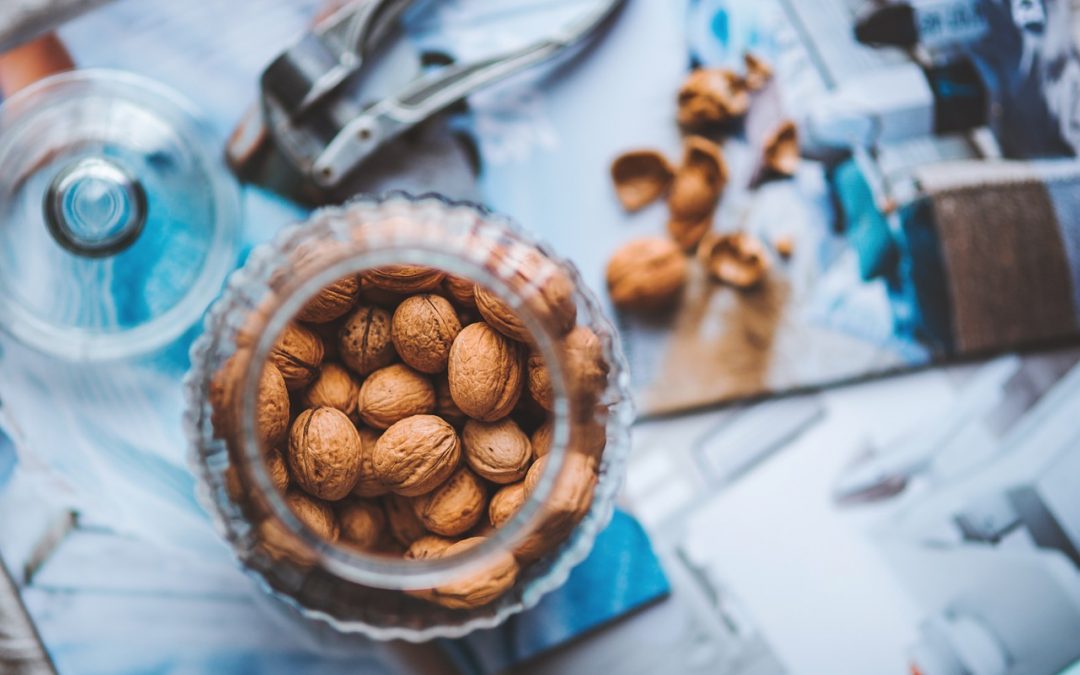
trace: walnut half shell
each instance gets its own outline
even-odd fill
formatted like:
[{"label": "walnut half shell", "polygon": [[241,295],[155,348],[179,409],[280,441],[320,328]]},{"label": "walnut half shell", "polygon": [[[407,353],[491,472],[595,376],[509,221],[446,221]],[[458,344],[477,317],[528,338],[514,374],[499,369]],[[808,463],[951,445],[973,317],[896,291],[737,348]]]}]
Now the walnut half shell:
[{"label": "walnut half shell", "polygon": [[764,246],[756,239],[744,233],[713,235],[705,241],[699,250],[699,257],[712,278],[740,289],[750,289],[761,283],[769,270],[769,260]]},{"label": "walnut half shell", "polygon": [[745,80],[732,71],[722,68],[700,68],[692,71],[679,90],[677,119],[680,125],[687,128],[696,128],[720,125],[730,122],[744,115],[749,108],[750,99]]},{"label": "walnut half shell", "polygon": [[796,173],[800,160],[797,128],[794,122],[788,120],[780,124],[765,140],[763,155],[763,166],[772,173],[784,176],[792,176]]},{"label": "walnut half shell", "polygon": [[636,211],[655,201],[666,193],[674,177],[674,170],[666,158],[660,152],[653,150],[633,150],[622,154],[612,162],[611,173],[617,196],[624,209],[628,211]]}]

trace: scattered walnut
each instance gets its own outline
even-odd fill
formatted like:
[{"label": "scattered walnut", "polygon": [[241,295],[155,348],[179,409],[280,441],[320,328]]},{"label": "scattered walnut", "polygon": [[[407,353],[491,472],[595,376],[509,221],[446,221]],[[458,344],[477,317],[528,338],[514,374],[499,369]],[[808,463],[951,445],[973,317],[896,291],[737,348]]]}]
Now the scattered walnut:
[{"label": "scattered walnut", "polygon": [[307,387],[317,377],[324,354],[324,348],[321,339],[311,330],[295,322],[288,324],[270,353],[270,359],[281,373],[290,392]]},{"label": "scattered walnut", "polygon": [[774,241],[773,244],[777,254],[784,258],[789,258],[793,254],[795,247],[795,243],[794,238],[790,235],[785,234],[777,237]]},{"label": "scattered walnut", "polygon": [[711,235],[703,244],[698,253],[706,269],[712,278],[740,289],[751,289],[763,281],[769,269],[768,257],[764,247],[758,240],[744,233]]},{"label": "scattered walnut", "polygon": [[744,53],[744,61],[746,73],[744,79],[747,88],[751,91],[757,91],[763,88],[773,78],[773,71],[770,65],[750,52]]},{"label": "scattered walnut", "polygon": [[271,449],[265,456],[266,466],[271,482],[278,491],[283,493],[287,490],[290,478],[286,462],[279,450],[275,449]]},{"label": "scattered walnut", "polygon": [[382,308],[370,306],[360,306],[344,322],[339,333],[339,350],[342,361],[351,369],[361,375],[366,375],[393,362],[396,356],[391,335],[391,315]]},{"label": "scattered walnut", "polygon": [[533,451],[534,459],[546,456],[550,451],[554,425],[552,421],[548,420],[538,427],[533,433],[530,440]]},{"label": "scattered walnut", "polygon": [[763,166],[772,173],[784,176],[793,176],[797,171],[800,159],[797,127],[794,122],[787,120],[769,134],[764,143]]},{"label": "scattered walnut", "polygon": [[394,312],[392,320],[392,341],[400,357],[410,366],[422,372],[432,374],[445,371],[452,342],[462,328],[456,313],[449,301],[438,295],[426,294],[412,296],[401,303]]},{"label": "scattered walnut", "polygon": [[405,559],[416,560],[423,560],[441,557],[448,548],[455,543],[453,540],[435,535],[425,535],[413,541],[404,555]]},{"label": "scattered walnut", "polygon": [[695,128],[713,126],[728,123],[744,115],[749,108],[750,100],[746,84],[740,76],[729,70],[721,68],[700,68],[692,71],[679,90],[677,119],[680,125],[687,128]]},{"label": "scattered walnut", "polygon": [[386,525],[384,512],[378,503],[364,500],[353,500],[344,503],[338,510],[338,518],[341,540],[350,543],[363,550],[373,550],[380,542]]},{"label": "scattered walnut", "polygon": [[285,501],[287,505],[302,523],[312,530],[316,535],[333,543],[338,540],[340,531],[332,508],[325,502],[293,489],[285,495]]},{"label": "scattered walnut", "polygon": [[337,409],[351,417],[356,411],[357,399],[359,388],[356,382],[346,369],[335,363],[326,363],[322,367],[319,375],[305,392],[301,401],[305,408],[329,407]]},{"label": "scattered walnut", "polygon": [[502,526],[508,521],[520,510],[526,499],[525,487],[523,482],[519,481],[502,487],[491,498],[488,509],[489,520],[491,525],[497,528]]},{"label": "scattered walnut", "polygon": [[668,230],[677,243],[685,249],[691,250],[696,247],[710,227],[718,201],[728,180],[728,170],[719,147],[711,141],[699,136],[690,136],[685,140],[682,164],[676,174],[668,200],[670,215]]},{"label": "scattered walnut", "polygon": [[668,239],[657,237],[650,237],[630,241],[617,250],[609,261],[606,272],[608,290],[611,298],[616,307],[627,310],[655,310],[669,306],[676,301],[685,286],[688,270],[686,259],[678,245]]},{"label": "scattered walnut", "polygon": [[615,159],[611,167],[611,174],[617,196],[624,208],[629,211],[639,210],[662,196],[669,188],[674,177],[674,170],[668,161],[660,152],[653,150],[636,150],[624,153]]},{"label": "scattered walnut", "polygon": [[448,369],[449,386],[452,398],[461,410],[471,417],[483,421],[494,421],[506,416],[513,410],[519,399],[522,387],[524,363],[522,348],[519,344],[506,338],[485,323],[481,322],[465,327],[458,336],[451,347]]},{"label": "scattered walnut", "polygon": [[360,472],[357,482],[353,489],[353,495],[364,498],[380,496],[387,493],[388,489],[379,480],[373,465],[373,457],[375,446],[380,436],[378,432],[362,426],[358,431],[361,451]]},{"label": "scattered walnut", "polygon": [[458,465],[461,455],[461,443],[453,427],[440,418],[432,415],[416,415],[399,421],[386,430],[376,444],[373,460],[375,472],[381,482],[395,493],[409,497],[421,495],[431,491],[449,477]]},{"label": "scattered walnut", "polygon": [[446,481],[429,493],[416,497],[413,502],[414,511],[428,531],[446,536],[455,536],[460,535],[472,528],[480,519],[487,507],[487,495],[483,483],[467,467],[460,467]]},{"label": "scattered walnut", "polygon": [[554,405],[552,384],[550,379],[550,375],[543,357],[539,352],[530,352],[527,362],[527,387],[532,398],[546,410],[552,410]]},{"label": "scattered walnut", "polygon": [[360,283],[356,275],[352,274],[344,277],[320,290],[297,314],[297,318],[303,321],[313,323],[324,323],[336,320],[348,312],[356,302],[360,291]]},{"label": "scattered walnut", "polygon": [[[519,570],[518,563],[509,552],[499,552],[482,569],[472,572],[460,579],[430,590],[415,593],[421,597],[432,602],[451,609],[470,609],[488,604],[510,589],[516,582]],[[448,557],[463,552],[483,541],[482,537],[475,537],[457,542],[442,552],[442,557]]]},{"label": "scattered walnut", "polygon": [[316,408],[305,410],[294,421],[289,433],[288,459],[293,478],[307,492],[322,499],[333,501],[345,497],[355,487],[361,468],[361,447],[357,430],[345,414],[335,408]]},{"label": "scattered walnut", "polygon": [[444,292],[456,303],[463,308],[470,309],[475,308],[475,283],[467,279],[453,275],[448,274],[443,283]]},{"label": "scattered walnut", "polygon": [[441,271],[426,266],[407,264],[383,266],[366,272],[366,279],[372,284],[379,288],[398,293],[416,293],[433,291],[439,287],[446,275]]},{"label": "scattered walnut", "polygon": [[377,429],[386,429],[396,422],[411,416],[429,413],[434,410],[436,402],[434,387],[428,378],[402,364],[394,364],[371,373],[361,386],[358,397],[357,412],[363,422]]},{"label": "scattered walnut", "polygon": [[388,494],[383,499],[383,505],[387,519],[387,526],[393,538],[402,545],[407,547],[427,534],[426,530],[413,510],[411,499],[395,494]]},{"label": "scattered walnut", "polygon": [[488,423],[471,420],[465,424],[462,434],[465,460],[476,473],[490,481],[500,484],[515,482],[524,477],[533,453],[529,439],[515,422],[507,418],[499,421]]}]

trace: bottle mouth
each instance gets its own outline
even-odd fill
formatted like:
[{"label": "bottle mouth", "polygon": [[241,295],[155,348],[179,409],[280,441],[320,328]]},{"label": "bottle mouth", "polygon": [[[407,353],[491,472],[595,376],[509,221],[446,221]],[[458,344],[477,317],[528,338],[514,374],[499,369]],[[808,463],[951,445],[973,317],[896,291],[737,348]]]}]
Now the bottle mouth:
[{"label": "bottle mouth", "polygon": [[147,196],[141,182],[119,164],[105,157],[86,157],[73,161],[58,172],[51,182],[42,200],[46,225],[51,235],[61,247],[76,255],[97,258],[115,255],[132,245],[141,234],[147,218]]},{"label": "bottle mouth", "polygon": [[[482,251],[448,248],[445,241],[429,243],[421,238],[407,244],[391,233],[391,240],[379,242],[367,237],[360,252],[350,242],[329,240],[327,244],[340,244],[342,252],[308,278],[290,283],[275,296],[275,306],[266,316],[244,378],[241,411],[242,457],[251,469],[251,478],[273,515],[295,537],[317,554],[320,565],[336,576],[368,587],[395,590],[417,590],[441,585],[483,568],[496,555],[508,551],[532,532],[541,519],[541,511],[563,467],[570,438],[571,405],[565,374],[565,365],[554,334],[511,286],[499,275],[512,272],[481,263]],[[255,427],[259,376],[279,335],[303,306],[325,286],[343,277],[379,267],[402,264],[429,266],[472,281],[492,291],[519,317],[533,338],[531,346],[541,354],[551,373],[553,400],[551,415],[553,430],[547,469],[516,515],[486,536],[483,542],[451,557],[420,560],[412,560],[366,552],[325,541],[301,523],[285,503],[284,496],[273,485]]]}]

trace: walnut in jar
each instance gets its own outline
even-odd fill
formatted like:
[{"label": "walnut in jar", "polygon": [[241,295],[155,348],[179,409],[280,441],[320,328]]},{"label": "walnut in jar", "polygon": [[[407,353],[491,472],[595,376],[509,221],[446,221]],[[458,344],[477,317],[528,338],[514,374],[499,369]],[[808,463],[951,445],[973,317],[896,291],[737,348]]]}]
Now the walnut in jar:
[{"label": "walnut in jar", "polygon": [[389,427],[376,443],[373,464],[378,479],[390,490],[402,496],[413,497],[429,492],[446,480],[458,466],[461,456],[461,443],[455,430],[445,421],[435,415],[416,415],[402,420]]},{"label": "walnut in jar", "polygon": [[630,241],[617,250],[609,261],[606,272],[608,290],[612,301],[618,308],[633,311],[653,311],[671,306],[683,291],[688,276],[688,267],[685,257],[679,247],[668,239],[657,237],[648,237]]},{"label": "walnut in jar", "polygon": [[335,542],[339,539],[340,530],[332,508],[326,502],[299,491],[293,490],[284,495],[286,504],[301,522],[313,531],[318,536],[330,542]]},{"label": "walnut in jar", "polygon": [[346,369],[335,363],[326,363],[322,367],[318,376],[305,392],[302,398],[302,403],[306,408],[329,407],[337,409],[351,417],[356,412],[357,398],[359,387],[353,377]]},{"label": "walnut in jar", "polygon": [[521,508],[526,500],[526,494],[524,482],[521,481],[502,486],[492,497],[489,503],[488,513],[490,524],[496,528],[501,527],[513,517]]},{"label": "walnut in jar", "polygon": [[276,449],[271,449],[265,456],[266,467],[272,483],[278,491],[284,493],[287,489],[289,485],[290,479],[287,465],[282,453]]},{"label": "walnut in jar", "polygon": [[505,337],[482,321],[465,327],[459,334],[451,347],[448,369],[448,377],[451,396],[460,409],[470,417],[483,421],[495,421],[509,414],[518,402],[522,390],[524,362],[522,348],[520,344]]},{"label": "walnut in jar", "polygon": [[380,543],[385,527],[385,515],[380,505],[376,502],[365,500],[351,500],[345,502],[339,507],[337,517],[340,529],[340,539],[362,550],[373,550]]},{"label": "walnut in jar", "polygon": [[295,391],[306,387],[317,377],[324,355],[324,348],[321,340],[317,334],[302,325],[293,322],[288,324],[270,352],[270,360],[277,367],[284,379],[289,391]]},{"label": "walnut in jar", "polygon": [[465,462],[479,475],[495,483],[501,484],[512,483],[523,478],[533,455],[530,440],[513,420],[507,418],[489,423],[472,420],[466,422],[462,434]]},{"label": "walnut in jar", "polygon": [[414,499],[413,504],[415,513],[428,531],[445,536],[458,536],[469,530],[478,523],[487,508],[487,495],[483,484],[472,471],[465,467],[459,467],[447,480],[432,491]]},{"label": "walnut in jar", "polygon": [[529,354],[527,361],[527,387],[530,395],[540,406],[549,411],[553,409],[554,397],[550,374],[542,354],[534,351]]},{"label": "walnut in jar", "polygon": [[341,359],[348,368],[361,375],[366,375],[393,362],[396,357],[391,334],[391,314],[380,307],[364,305],[356,308],[345,320],[340,329],[338,346]]},{"label": "walnut in jar", "polygon": [[468,279],[454,275],[448,274],[444,280],[443,285],[444,293],[454,302],[464,309],[471,309],[475,308],[475,292],[476,284]]},{"label": "walnut in jar", "polygon": [[[515,556],[524,561],[534,560],[546,554],[561,542],[587,513],[592,503],[597,480],[594,461],[589,457],[579,453],[567,453],[564,457],[564,463],[542,508],[540,524],[514,548]],[[524,482],[526,496],[532,495],[547,467],[549,455],[537,460],[530,469]]]},{"label": "walnut in jar", "polygon": [[292,474],[298,485],[311,495],[330,501],[341,499],[351,492],[357,481],[361,466],[361,454],[360,441],[356,428],[344,413],[334,408],[316,408],[303,411],[294,421],[290,429],[288,451],[289,464]]},{"label": "walnut in jar", "polygon": [[376,429],[385,429],[397,422],[408,417],[433,412],[436,402],[434,386],[429,379],[403,364],[394,364],[371,373],[361,386],[357,400],[357,414],[364,423]]},{"label": "walnut in jar", "polygon": [[384,290],[400,293],[417,293],[434,291],[439,287],[446,275],[442,271],[425,266],[409,264],[397,264],[380,267],[369,271],[365,274],[365,278],[373,285]]},{"label": "walnut in jar", "polygon": [[[510,589],[517,580],[519,568],[514,556],[507,552],[499,552],[482,568],[454,581],[426,591],[413,593],[429,601],[451,609],[469,609],[489,604]],[[457,542],[443,551],[441,557],[449,557],[465,551],[483,542],[483,537],[474,537]]]},{"label": "walnut in jar", "polygon": [[[524,303],[544,326],[560,335],[569,331],[576,322],[577,308],[574,298],[574,283],[564,269],[536,248],[525,246],[516,246],[501,252],[502,264],[513,270],[513,278],[509,282],[512,290],[520,294]],[[506,336],[521,342],[529,342],[532,336],[520,316],[491,290],[477,285],[475,293],[476,307],[486,322]]]},{"label": "walnut in jar", "polygon": [[416,515],[413,508],[411,499],[397,494],[389,494],[381,499],[386,516],[387,527],[393,539],[403,546],[408,547],[414,542],[428,534],[422,523]]},{"label": "walnut in jar", "polygon": [[[215,436],[233,443],[238,441],[237,435],[239,431],[235,418],[240,412],[241,399],[239,395],[246,369],[250,363],[251,353],[249,349],[241,349],[226,361],[213,377],[209,392]],[[274,364],[268,361],[264,365],[259,380],[256,407],[256,433],[263,449],[276,447],[282,444],[287,436],[290,414],[290,401],[284,378]]]},{"label": "walnut in jar", "polygon": [[455,543],[454,540],[436,535],[426,535],[417,539],[411,543],[404,555],[404,559],[415,560],[423,560],[441,557],[449,547]]},{"label": "walnut in jar", "polygon": [[361,455],[359,476],[353,490],[353,495],[364,498],[380,496],[387,493],[388,489],[379,480],[373,465],[374,448],[380,436],[379,432],[366,427],[361,427],[357,430],[360,441]]},{"label": "walnut in jar", "polygon": [[410,296],[398,306],[393,315],[391,332],[393,343],[399,355],[406,364],[423,373],[436,374],[446,370],[451,345],[462,327],[453,306],[443,297],[431,294]]},{"label": "walnut in jar", "polygon": [[310,323],[324,323],[336,320],[348,312],[356,302],[359,296],[360,284],[358,277],[354,274],[350,274],[324,287],[301,308],[297,315],[298,320]]}]

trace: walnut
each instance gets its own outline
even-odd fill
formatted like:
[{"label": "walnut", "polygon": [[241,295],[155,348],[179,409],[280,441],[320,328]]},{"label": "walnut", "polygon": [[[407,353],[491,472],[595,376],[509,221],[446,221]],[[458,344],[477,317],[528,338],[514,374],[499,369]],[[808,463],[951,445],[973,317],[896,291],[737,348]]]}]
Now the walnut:
[{"label": "walnut", "polygon": [[670,215],[668,226],[669,233],[676,242],[685,249],[691,250],[696,247],[711,226],[716,207],[728,179],[728,170],[718,146],[711,141],[699,136],[690,136],[685,140],[682,164],[676,173],[668,200]]},{"label": "walnut", "polygon": [[448,365],[448,377],[451,396],[460,409],[470,417],[484,421],[494,421],[506,416],[513,410],[520,397],[524,369],[522,348],[519,344],[506,338],[484,322],[466,326],[452,343]]},{"label": "walnut", "polygon": [[351,417],[356,411],[359,386],[347,370],[336,363],[325,363],[319,375],[305,392],[302,399],[305,408],[329,407],[337,409]]},{"label": "walnut", "polygon": [[[417,595],[429,601],[451,609],[469,609],[483,606],[490,603],[514,586],[519,572],[518,564],[510,552],[499,552],[483,568],[469,573],[467,576],[427,591],[413,592]],[[483,541],[483,537],[474,537],[457,542],[446,549],[440,557],[449,557],[467,550]]]},{"label": "walnut", "polygon": [[[217,437],[237,442],[236,434],[240,431],[235,418],[240,412],[240,394],[246,369],[250,363],[250,350],[244,349],[237,352],[226,361],[212,378],[209,395],[212,408],[212,423]],[[290,415],[290,401],[284,378],[274,364],[268,361],[264,365],[259,381],[256,408],[256,432],[263,449],[277,447],[283,443],[287,435]]]},{"label": "walnut", "polygon": [[750,99],[746,84],[736,73],[724,68],[700,68],[692,71],[679,90],[677,120],[680,125],[687,128],[709,127],[728,123],[744,115],[749,108]]},{"label": "walnut", "polygon": [[679,247],[673,241],[657,237],[649,237],[630,241],[617,250],[609,261],[606,272],[608,291],[614,305],[621,309],[636,311],[649,311],[668,307],[674,303],[685,287],[688,271],[687,262]]},{"label": "walnut", "polygon": [[379,480],[374,468],[373,461],[374,449],[380,435],[377,431],[362,426],[357,432],[360,439],[361,455],[361,467],[359,477],[353,489],[353,495],[360,497],[373,497],[385,494],[389,491]]},{"label": "walnut", "polygon": [[413,541],[404,555],[404,559],[415,560],[423,560],[441,557],[447,549],[455,543],[454,540],[435,535],[425,535]]},{"label": "walnut", "polygon": [[[564,456],[564,463],[547,498],[542,506],[540,522],[513,550],[519,560],[527,561],[538,559],[553,549],[568,536],[573,528],[587,513],[591,505],[597,481],[594,462],[584,454],[569,453]],[[537,460],[530,469],[524,482],[526,495],[530,496],[538,484],[547,464],[547,455]]]},{"label": "walnut", "polygon": [[472,528],[480,519],[487,507],[487,495],[483,484],[472,471],[465,467],[460,467],[446,481],[429,493],[416,497],[413,501],[414,511],[427,530],[445,536],[455,536],[460,535]]},{"label": "walnut", "polygon": [[288,324],[271,351],[269,358],[282,374],[289,392],[307,387],[317,376],[324,356],[324,349],[321,339],[312,330],[293,322]]},{"label": "walnut", "polygon": [[586,326],[578,326],[564,338],[562,346],[566,359],[566,368],[569,380],[570,395],[573,399],[575,411],[587,411],[591,413],[595,402],[606,388],[608,379],[609,365],[604,353],[603,345],[596,333]]},{"label": "walnut", "polygon": [[448,300],[438,295],[414,295],[403,301],[393,313],[391,333],[393,344],[404,362],[419,371],[431,374],[442,372],[446,370],[450,347],[462,327],[454,309]]},{"label": "walnut", "polygon": [[290,509],[303,524],[309,528],[318,536],[330,542],[337,542],[340,532],[332,507],[325,502],[293,489],[285,495],[285,502]]},{"label": "walnut", "polygon": [[347,317],[340,330],[338,345],[341,359],[350,369],[361,375],[366,375],[393,362],[396,356],[391,337],[391,314],[384,309],[371,306],[359,306]]},{"label": "walnut", "polygon": [[611,167],[611,176],[615,186],[617,196],[624,209],[628,211],[637,211],[664,195],[669,188],[674,177],[674,170],[668,161],[660,152],[653,150],[636,150],[624,153],[615,159]]},{"label": "walnut", "polygon": [[569,445],[570,451],[583,454],[591,458],[595,463],[600,457],[607,443],[606,409],[598,408],[597,412],[592,418],[576,421],[571,425]]},{"label": "walnut", "polygon": [[768,135],[764,143],[763,160],[763,165],[767,171],[783,176],[792,176],[796,173],[800,160],[798,134],[797,128],[794,122],[787,120],[782,123]]},{"label": "walnut", "polygon": [[795,240],[790,234],[777,236],[774,240],[773,245],[778,255],[785,259],[791,257],[794,252],[795,246]]},{"label": "walnut", "polygon": [[520,481],[502,487],[491,498],[488,509],[489,520],[492,526],[497,528],[502,526],[518,512],[526,500],[526,494],[524,482]]},{"label": "walnut", "polygon": [[699,252],[699,256],[706,270],[712,278],[740,289],[751,289],[763,281],[770,266],[764,246],[756,239],[744,233],[728,234],[710,236],[703,244]]},{"label": "walnut", "polygon": [[459,427],[465,423],[468,418],[461,410],[454,401],[451,395],[450,391],[448,378],[444,376],[437,379],[435,383],[436,403],[435,413],[454,426]]},{"label": "walnut", "polygon": [[276,449],[271,449],[265,456],[266,468],[272,483],[277,490],[283,493],[287,490],[290,478],[286,462],[281,452]]},{"label": "walnut", "polygon": [[394,364],[371,373],[361,386],[358,397],[357,412],[360,418],[369,426],[379,429],[385,429],[397,422],[408,417],[433,412],[436,402],[434,387],[430,380],[403,364]]},{"label": "walnut", "polygon": [[770,65],[750,52],[744,53],[744,61],[746,73],[744,80],[747,88],[751,91],[757,91],[763,88],[773,77],[773,71]]},{"label": "walnut", "polygon": [[523,478],[533,455],[530,440],[514,421],[508,418],[488,423],[472,420],[466,422],[462,434],[465,461],[476,473],[490,481],[500,484],[515,482]]},{"label": "walnut", "polygon": [[551,411],[554,406],[552,385],[547,367],[542,354],[534,351],[530,353],[527,362],[527,387],[532,399],[546,410]]},{"label": "walnut", "polygon": [[437,289],[446,276],[444,272],[425,266],[409,264],[398,264],[385,266],[368,271],[365,276],[370,283],[379,288],[398,293],[411,293],[428,292]]},{"label": "walnut", "polygon": [[395,494],[387,494],[382,501],[386,516],[387,526],[394,540],[406,547],[428,534],[413,509],[411,499]]},{"label": "walnut", "polygon": [[461,443],[453,427],[440,418],[432,415],[415,415],[395,423],[385,431],[376,444],[373,459],[375,472],[381,482],[394,492],[404,496],[417,496],[431,491],[449,477],[457,467],[461,456]]},{"label": "walnut", "polygon": [[530,439],[534,460],[544,456],[549,453],[551,445],[554,425],[553,421],[548,420],[535,430]]},{"label": "walnut", "polygon": [[408,295],[387,290],[374,285],[368,280],[361,275],[361,287],[359,299],[362,304],[376,306],[386,309],[392,312]]},{"label": "walnut", "polygon": [[338,510],[338,520],[340,528],[341,539],[363,550],[373,550],[380,542],[385,526],[385,515],[378,503],[365,500],[353,500],[344,503]]},{"label": "walnut", "polygon": [[468,279],[448,274],[443,283],[444,293],[453,301],[463,308],[470,309],[475,308],[475,296],[474,298],[476,284]]},{"label": "walnut", "polygon": [[337,409],[324,407],[306,410],[295,419],[289,433],[288,459],[293,478],[307,492],[322,499],[333,501],[346,497],[357,482],[361,466],[361,453],[360,440],[356,429],[346,415]]},{"label": "walnut", "polygon": [[[513,278],[509,280],[510,288],[520,294],[522,302],[530,309],[544,326],[561,336],[569,331],[576,322],[577,308],[574,296],[575,288],[573,281],[561,267],[534,247],[517,246],[501,252],[502,264],[513,270]],[[477,285],[475,292],[476,305],[482,317],[493,327],[508,337],[523,342],[528,342],[531,338],[529,331],[516,312],[489,289]]]},{"label": "walnut", "polygon": [[288,530],[282,522],[274,518],[267,518],[258,524],[255,534],[259,548],[274,560],[286,559],[295,564],[307,567],[314,565],[317,561],[317,555],[308,544],[299,537]]},{"label": "walnut", "polygon": [[360,284],[358,277],[354,274],[350,274],[321,289],[315,296],[311,298],[297,314],[299,320],[312,323],[324,323],[336,320],[348,312],[356,302],[359,296]]}]

